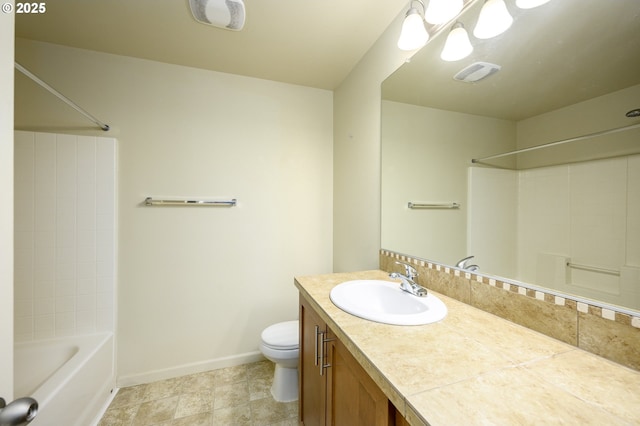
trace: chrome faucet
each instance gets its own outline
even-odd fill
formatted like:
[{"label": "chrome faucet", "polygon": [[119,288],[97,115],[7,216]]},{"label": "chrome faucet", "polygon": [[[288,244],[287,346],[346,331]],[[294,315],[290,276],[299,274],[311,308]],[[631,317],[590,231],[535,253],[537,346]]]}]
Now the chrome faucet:
[{"label": "chrome faucet", "polygon": [[389,274],[389,277],[393,279],[401,279],[400,288],[404,291],[416,296],[422,297],[426,297],[428,294],[427,289],[418,284],[413,280],[418,276],[416,269],[409,265],[401,262],[395,262],[396,264],[404,266],[405,270],[405,276],[399,273],[393,272]]},{"label": "chrome faucet", "polygon": [[460,261],[456,263],[456,267],[465,270],[471,271],[475,271],[479,270],[479,266],[474,264],[475,265],[467,265],[467,262],[473,258],[475,257],[473,255],[464,258],[460,260]]}]

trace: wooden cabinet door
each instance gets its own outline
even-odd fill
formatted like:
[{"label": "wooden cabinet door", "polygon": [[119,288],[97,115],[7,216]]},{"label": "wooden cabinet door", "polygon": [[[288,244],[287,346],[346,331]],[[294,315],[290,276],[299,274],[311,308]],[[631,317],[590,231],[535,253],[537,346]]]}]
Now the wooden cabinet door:
[{"label": "wooden cabinet door", "polygon": [[326,421],[325,409],[326,391],[326,375],[320,375],[320,361],[319,356],[320,348],[319,333],[326,333],[326,326],[304,298],[300,295],[300,306],[299,319],[300,325],[299,370],[299,420],[301,425],[308,426],[324,426]]},{"label": "wooden cabinet door", "polygon": [[395,411],[386,396],[358,363],[348,350],[342,343],[329,334],[327,338],[332,339],[328,344],[328,362],[331,366],[326,369],[327,381],[327,424],[338,426],[346,425],[351,426],[385,426],[395,424]]},{"label": "wooden cabinet door", "polygon": [[319,316],[301,295],[299,316],[300,326],[299,389],[299,423],[304,426],[369,426],[408,425],[375,382],[368,375],[342,343],[337,339]]}]

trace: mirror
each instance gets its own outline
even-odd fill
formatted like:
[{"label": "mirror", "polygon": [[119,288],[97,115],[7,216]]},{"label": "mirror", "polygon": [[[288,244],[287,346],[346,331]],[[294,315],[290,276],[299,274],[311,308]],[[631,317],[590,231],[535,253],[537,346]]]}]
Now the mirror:
[{"label": "mirror", "polygon": [[[473,255],[472,263],[484,274],[498,276],[640,312],[640,118],[629,112],[640,108],[640,2],[633,0],[602,1],[590,0],[555,0],[533,9],[517,9],[514,0],[505,0],[514,23],[505,33],[485,41],[471,36],[483,2],[474,2],[459,18],[469,33],[474,50],[469,57],[453,63],[439,59],[448,31],[441,32],[382,84],[382,219],[382,248],[454,266],[463,257]],[[499,65],[501,70],[473,84],[454,80],[453,76],[466,67],[480,61]],[[429,206],[409,208],[409,202]]]}]

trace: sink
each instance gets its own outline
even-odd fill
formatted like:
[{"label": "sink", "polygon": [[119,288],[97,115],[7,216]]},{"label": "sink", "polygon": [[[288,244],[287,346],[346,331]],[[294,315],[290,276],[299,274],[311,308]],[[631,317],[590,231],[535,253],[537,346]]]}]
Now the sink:
[{"label": "sink", "polygon": [[418,297],[401,290],[398,282],[394,282],[379,280],[354,280],[341,283],[332,289],[330,293],[330,299],[338,307],[348,313],[369,320],[382,323],[397,325],[422,325],[439,321],[447,315],[447,309],[443,302],[431,293],[424,297]]}]

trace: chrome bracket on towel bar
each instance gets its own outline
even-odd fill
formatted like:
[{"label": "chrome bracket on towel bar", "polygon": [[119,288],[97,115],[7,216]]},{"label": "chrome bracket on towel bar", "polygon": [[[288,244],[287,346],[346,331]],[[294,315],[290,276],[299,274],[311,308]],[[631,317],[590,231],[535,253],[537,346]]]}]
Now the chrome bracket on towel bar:
[{"label": "chrome bracket on towel bar", "polygon": [[408,202],[408,208],[411,209],[460,209],[460,204],[456,202],[448,203],[418,203]]},{"label": "chrome bracket on towel bar", "polygon": [[577,269],[588,271],[595,272],[618,276],[620,275],[620,271],[612,269],[598,267],[567,262],[566,265],[567,267]]},{"label": "chrome bracket on towel bar", "polygon": [[147,206],[163,205],[172,206],[234,206],[238,203],[236,199],[218,201],[216,200],[190,200],[168,199],[153,199],[152,197],[148,197],[144,200],[144,204]]}]

